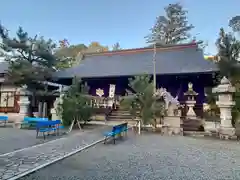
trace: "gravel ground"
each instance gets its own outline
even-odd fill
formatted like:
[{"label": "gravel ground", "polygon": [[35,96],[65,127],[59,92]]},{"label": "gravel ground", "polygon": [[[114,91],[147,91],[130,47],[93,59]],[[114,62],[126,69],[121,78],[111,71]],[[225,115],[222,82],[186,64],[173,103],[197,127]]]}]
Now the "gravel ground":
[{"label": "gravel ground", "polygon": [[105,145],[101,144],[79,153],[73,156],[23,178],[21,180],[32,180],[36,179],[43,180],[72,180],[76,179],[91,180],[160,180],[219,180],[240,180],[240,144],[236,142],[225,141],[205,139],[196,139],[188,137],[171,137],[148,134],[139,136],[131,135],[126,139],[122,141],[119,140],[116,145],[109,144]]},{"label": "gravel ground", "polygon": [[[36,139],[36,131],[34,130],[26,130],[10,128],[5,128],[1,127],[0,130],[0,154],[9,153],[7,152],[12,152],[12,151],[28,147],[45,142],[43,139]],[[50,139],[46,140],[47,141]]]},{"label": "gravel ground", "polygon": [[[6,153],[14,151],[20,149],[30,147],[35,145],[40,144],[59,138],[64,137],[62,136],[49,136],[44,140],[42,137],[36,138],[36,130],[19,129],[4,127],[0,127],[0,155]],[[91,125],[93,126],[88,126],[85,128],[83,129],[90,130],[95,128],[98,126]],[[71,131],[71,134],[73,134],[80,131],[78,129]],[[65,132],[68,130],[64,129],[61,129],[62,133],[64,130]]]}]

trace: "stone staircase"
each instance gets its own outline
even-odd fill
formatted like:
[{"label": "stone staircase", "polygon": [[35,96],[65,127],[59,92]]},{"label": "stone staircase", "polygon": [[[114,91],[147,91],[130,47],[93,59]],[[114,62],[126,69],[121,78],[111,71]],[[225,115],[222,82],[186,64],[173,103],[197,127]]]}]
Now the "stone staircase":
[{"label": "stone staircase", "polygon": [[130,114],[127,110],[117,109],[115,111],[114,109],[108,117],[108,121],[132,121],[132,118]]},{"label": "stone staircase", "polygon": [[182,122],[183,122],[182,127],[183,127],[183,131],[204,131],[202,128],[202,124],[201,120],[193,119],[183,119]]}]

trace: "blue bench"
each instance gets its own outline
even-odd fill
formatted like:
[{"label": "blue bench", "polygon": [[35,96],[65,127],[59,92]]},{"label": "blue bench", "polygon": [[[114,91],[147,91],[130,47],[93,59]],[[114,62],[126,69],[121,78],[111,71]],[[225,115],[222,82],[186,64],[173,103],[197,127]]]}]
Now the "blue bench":
[{"label": "blue bench", "polygon": [[104,143],[105,144],[108,138],[112,138],[115,145],[116,137],[123,135],[121,134],[123,133],[127,134],[128,128],[128,123],[123,123],[115,126],[113,126],[112,131],[108,132],[105,132],[104,134],[105,138]]},{"label": "blue bench", "polygon": [[34,117],[24,117],[24,119],[22,123],[21,124],[21,128],[25,127],[29,128],[32,127],[36,127],[36,125],[38,122],[47,121],[48,121],[48,118],[44,118]]},{"label": "blue bench", "polygon": [[0,116],[0,122],[3,122],[4,123],[4,127],[5,127],[8,120],[8,116]]},{"label": "blue bench", "polygon": [[59,134],[59,130],[61,123],[61,121],[60,120],[56,120],[54,121],[45,121],[37,122],[36,127],[36,138],[38,137],[39,133],[42,133],[44,140],[45,138],[45,134],[46,132],[48,136],[50,133],[51,132],[52,132],[57,135]]}]

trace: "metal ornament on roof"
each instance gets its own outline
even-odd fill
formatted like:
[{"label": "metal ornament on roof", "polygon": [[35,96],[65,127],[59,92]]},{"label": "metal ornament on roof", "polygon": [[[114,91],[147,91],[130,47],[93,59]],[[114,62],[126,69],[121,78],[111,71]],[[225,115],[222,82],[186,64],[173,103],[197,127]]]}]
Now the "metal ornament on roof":
[{"label": "metal ornament on roof", "polygon": [[102,97],[104,94],[104,90],[99,88],[97,89],[96,90],[96,95],[99,95],[97,96]]},{"label": "metal ornament on roof", "polygon": [[185,96],[196,96],[199,94],[193,90],[193,83],[189,82],[188,84],[188,88],[187,92],[184,93]]}]

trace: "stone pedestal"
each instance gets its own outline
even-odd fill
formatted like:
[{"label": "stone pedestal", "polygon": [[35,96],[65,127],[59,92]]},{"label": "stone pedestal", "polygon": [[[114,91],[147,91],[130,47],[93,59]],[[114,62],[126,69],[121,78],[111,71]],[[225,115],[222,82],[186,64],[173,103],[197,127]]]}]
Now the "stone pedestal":
[{"label": "stone pedestal", "polygon": [[19,114],[22,114],[27,115],[28,113],[30,101],[29,102],[29,97],[27,96],[20,96],[20,100],[18,102],[20,109],[19,110]]},{"label": "stone pedestal", "polygon": [[108,99],[107,104],[108,107],[111,108],[113,107],[114,99]]},{"label": "stone pedestal", "polygon": [[20,98],[18,102],[19,106],[19,112],[18,117],[15,122],[15,126],[16,128],[20,128],[22,122],[25,116],[28,114],[29,110],[30,101],[29,100],[29,92],[25,89],[27,88],[21,88],[19,91]]},{"label": "stone pedestal", "polygon": [[61,120],[57,113],[58,112],[54,109],[56,108],[52,108],[51,110],[52,120]]},{"label": "stone pedestal", "polygon": [[188,108],[188,111],[186,115],[188,117],[186,118],[196,119],[196,115],[193,108],[194,108],[194,107],[196,103],[196,101],[194,100],[188,100],[187,99],[186,104]]},{"label": "stone pedestal", "polygon": [[172,135],[182,135],[183,129],[182,131],[181,125],[181,121],[180,116],[168,116],[164,118],[164,125],[162,126],[163,134]]},{"label": "stone pedestal", "polygon": [[204,128],[205,132],[211,133],[212,132],[217,132],[218,131],[220,127],[220,123],[218,122],[208,121],[206,121],[202,124],[204,124]]},{"label": "stone pedestal", "polygon": [[232,94],[235,92],[235,88],[231,85],[230,81],[225,77],[223,77],[223,78],[220,85],[213,89],[213,93],[217,93],[219,97],[217,102],[216,103],[220,109],[220,116],[221,122],[219,130],[219,134],[220,138],[228,139],[235,135],[235,128],[233,128],[232,123],[232,117],[231,112],[232,108],[235,104],[235,103],[232,98]]}]

